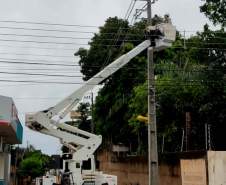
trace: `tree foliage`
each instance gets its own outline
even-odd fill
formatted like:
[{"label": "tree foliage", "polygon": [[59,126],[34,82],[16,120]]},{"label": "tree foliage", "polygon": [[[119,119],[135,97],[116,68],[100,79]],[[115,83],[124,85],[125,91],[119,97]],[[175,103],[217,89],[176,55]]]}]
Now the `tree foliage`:
[{"label": "tree foliage", "polygon": [[204,0],[205,3],[200,7],[201,11],[202,12],[215,24],[219,24],[223,26],[223,27],[226,26],[226,1],[224,0]]},{"label": "tree foliage", "polygon": [[[93,76],[112,61],[119,54],[120,50],[116,49],[123,43],[123,38],[127,31],[128,26],[128,22],[123,20],[116,17],[112,18],[107,19],[105,24],[102,28],[101,26],[98,34],[95,34],[91,41],[89,42],[90,48],[89,50],[82,48],[79,49],[75,54],[75,55],[80,57],[80,59],[79,63],[81,67],[81,72],[84,76],[84,80],[87,80]],[[115,45],[117,47],[111,47],[111,45]],[[120,27],[121,28],[120,31],[118,31]],[[109,58],[105,57],[109,55]]]},{"label": "tree foliage", "polygon": [[[220,130],[225,130],[226,114],[225,98],[226,98],[225,68],[226,64],[225,58],[226,36],[224,30],[211,31],[206,24],[203,31],[187,39],[183,39],[178,33],[173,47],[154,54],[154,58],[155,64],[157,112],[157,121],[159,144],[161,147],[161,142],[164,137],[165,147],[165,151],[181,151],[182,130],[185,129],[185,116],[186,112],[190,112],[192,120],[191,137],[191,150],[205,149],[205,137],[204,124],[210,124],[215,132],[210,133],[217,148],[226,148],[225,144],[219,141]],[[129,64],[104,81],[104,86],[99,93],[95,103],[93,119],[95,123],[97,133],[102,134],[105,142],[109,143],[123,143],[131,147],[140,154],[144,154],[147,150],[147,125],[135,119],[139,115],[147,116],[147,64],[146,51],[134,58]],[[119,56],[129,51],[145,39],[144,31],[146,22],[143,20],[131,26],[126,22],[115,17],[107,20],[104,26],[100,28],[100,33],[96,34],[90,43],[90,49],[80,49],[76,54],[80,56],[80,63],[85,80],[96,74],[104,66]],[[115,41],[111,41],[117,34],[121,37]],[[164,19],[159,18],[157,22]],[[110,30],[112,35],[108,35]]]},{"label": "tree foliage", "polygon": [[[159,146],[161,146],[161,142],[164,136],[165,148],[166,151],[181,151],[182,129],[185,129],[185,113],[190,112],[192,117],[191,144],[191,149],[196,150],[205,149],[205,124],[209,124],[212,128],[211,135],[214,147],[222,150],[226,148],[226,146],[222,140],[226,136],[224,136],[226,116],[225,112],[226,110],[225,100],[226,96],[226,84],[225,77],[226,73],[225,62],[225,40],[221,38],[226,38],[225,32],[221,30],[213,31],[209,30],[206,25],[203,33],[199,33],[195,36],[188,39],[187,41],[186,49],[182,48],[183,41],[179,39],[174,43],[174,47],[168,49],[163,53],[166,57],[161,57],[157,60],[158,62],[155,66],[155,72],[157,80],[156,83],[157,118],[159,142]],[[131,99],[130,108],[133,113],[130,121],[137,127],[139,128],[140,123],[136,119],[136,115],[140,114],[144,114],[147,109],[141,107],[147,107],[147,101],[141,101],[142,99],[147,100],[147,85],[145,83],[134,88],[134,93]],[[209,44],[214,47],[209,48]]]},{"label": "tree foliage", "polygon": [[32,179],[36,177],[44,175],[47,169],[50,159],[50,157],[41,153],[41,151],[37,151],[37,150],[35,151],[27,152],[24,157],[22,161],[20,162],[19,169],[18,171],[19,175],[26,177],[30,176]]},{"label": "tree foliage", "polygon": [[[128,143],[134,136],[129,134],[130,130],[128,124],[126,124],[129,118],[127,114],[129,97],[134,85],[143,81],[146,74],[143,70],[146,64],[145,57],[135,57],[132,62],[117,72],[106,80],[104,88],[99,93],[99,95],[96,100],[96,104],[94,108],[94,119],[96,127],[96,131],[115,143],[120,142],[124,142]],[[143,40],[144,36],[143,28],[145,24],[144,21],[131,27],[130,27],[126,21],[114,17],[107,19],[105,25],[100,28],[100,32],[94,36],[90,44],[90,50],[81,49],[75,54],[81,57],[80,64],[82,69],[81,71],[84,75],[84,79],[86,80],[97,73],[101,69],[119,56],[131,50],[132,48]],[[133,38],[134,42],[128,42],[128,40],[132,40]],[[130,72],[132,68],[133,72]]]},{"label": "tree foliage", "polygon": [[90,105],[89,103],[80,103],[80,105],[79,105],[77,110],[81,115],[77,121],[76,121],[78,125],[78,128],[86,131],[91,132],[91,119],[89,117],[91,116]]}]

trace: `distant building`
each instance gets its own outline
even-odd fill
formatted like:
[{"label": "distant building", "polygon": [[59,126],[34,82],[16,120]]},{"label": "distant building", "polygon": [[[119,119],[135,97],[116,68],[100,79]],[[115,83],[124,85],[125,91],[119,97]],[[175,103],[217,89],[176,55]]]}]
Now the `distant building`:
[{"label": "distant building", "polygon": [[82,99],[81,102],[82,103],[89,103],[91,106],[93,100],[93,103],[95,103],[95,100],[98,94],[98,93],[103,86],[101,85],[99,85],[95,87],[91,90],[93,91],[89,91],[86,93],[85,94]]}]

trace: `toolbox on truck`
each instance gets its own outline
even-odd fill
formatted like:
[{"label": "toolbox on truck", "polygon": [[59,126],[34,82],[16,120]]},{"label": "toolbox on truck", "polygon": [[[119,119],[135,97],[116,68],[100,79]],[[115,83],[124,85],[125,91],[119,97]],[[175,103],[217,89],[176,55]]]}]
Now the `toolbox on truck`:
[{"label": "toolbox on truck", "polygon": [[2,137],[4,141],[4,143],[11,144],[21,144],[22,142],[23,128],[20,122],[18,117],[18,113],[15,105],[12,98],[3,96],[0,95],[0,137]]}]

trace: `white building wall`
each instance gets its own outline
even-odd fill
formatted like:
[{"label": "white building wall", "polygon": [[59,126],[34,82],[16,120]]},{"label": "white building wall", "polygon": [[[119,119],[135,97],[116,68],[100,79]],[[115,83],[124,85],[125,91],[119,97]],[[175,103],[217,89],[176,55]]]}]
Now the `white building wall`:
[{"label": "white building wall", "polygon": [[11,155],[8,153],[0,153],[0,180],[4,180],[5,184],[8,185],[10,184],[10,171]]},{"label": "white building wall", "polygon": [[181,159],[180,161],[181,167],[181,171],[182,185],[207,185],[206,170],[206,166],[205,159]]},{"label": "white building wall", "polygon": [[0,180],[3,179],[4,179],[4,168],[5,164],[4,161],[4,157],[3,153],[0,153]]},{"label": "white building wall", "polygon": [[12,118],[12,108],[13,102],[12,98],[7,97],[3,96],[0,95],[0,120],[4,120],[10,122],[11,122]]},{"label": "white building wall", "polygon": [[209,185],[226,185],[226,151],[208,151],[207,155],[208,161],[208,171],[209,181]]},{"label": "white building wall", "polygon": [[10,183],[10,172],[11,158],[11,154],[7,153],[5,153],[5,171],[4,169],[5,172],[4,177],[6,185],[9,185]]}]

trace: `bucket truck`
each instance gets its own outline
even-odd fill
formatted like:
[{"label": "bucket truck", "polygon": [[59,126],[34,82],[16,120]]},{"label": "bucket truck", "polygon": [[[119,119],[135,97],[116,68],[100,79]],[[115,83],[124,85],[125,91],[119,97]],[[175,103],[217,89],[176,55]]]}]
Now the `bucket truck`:
[{"label": "bucket truck", "polygon": [[[81,100],[84,94],[113,74],[128,63],[128,62],[150,46],[154,47],[155,51],[161,50],[167,47],[170,47],[172,43],[175,39],[176,31],[175,27],[169,23],[165,23],[157,26],[148,28],[149,34],[157,33],[156,30],[160,33],[157,37],[146,40],[127,53],[123,55],[110,64],[97,74],[86,82],[83,85],[70,95],[51,108],[31,114],[26,114],[26,126],[35,131],[58,138],[59,138],[61,143],[70,149],[70,153],[62,155],[64,161],[63,165],[64,173],[61,184],[89,185],[93,184],[100,185],[117,185],[117,177],[112,175],[105,174],[96,170],[95,166],[94,153],[100,145],[102,141],[101,135],[97,135],[81,130],[78,128],[67,124],[62,121],[65,117]],[[91,165],[85,165],[88,161]]]}]

